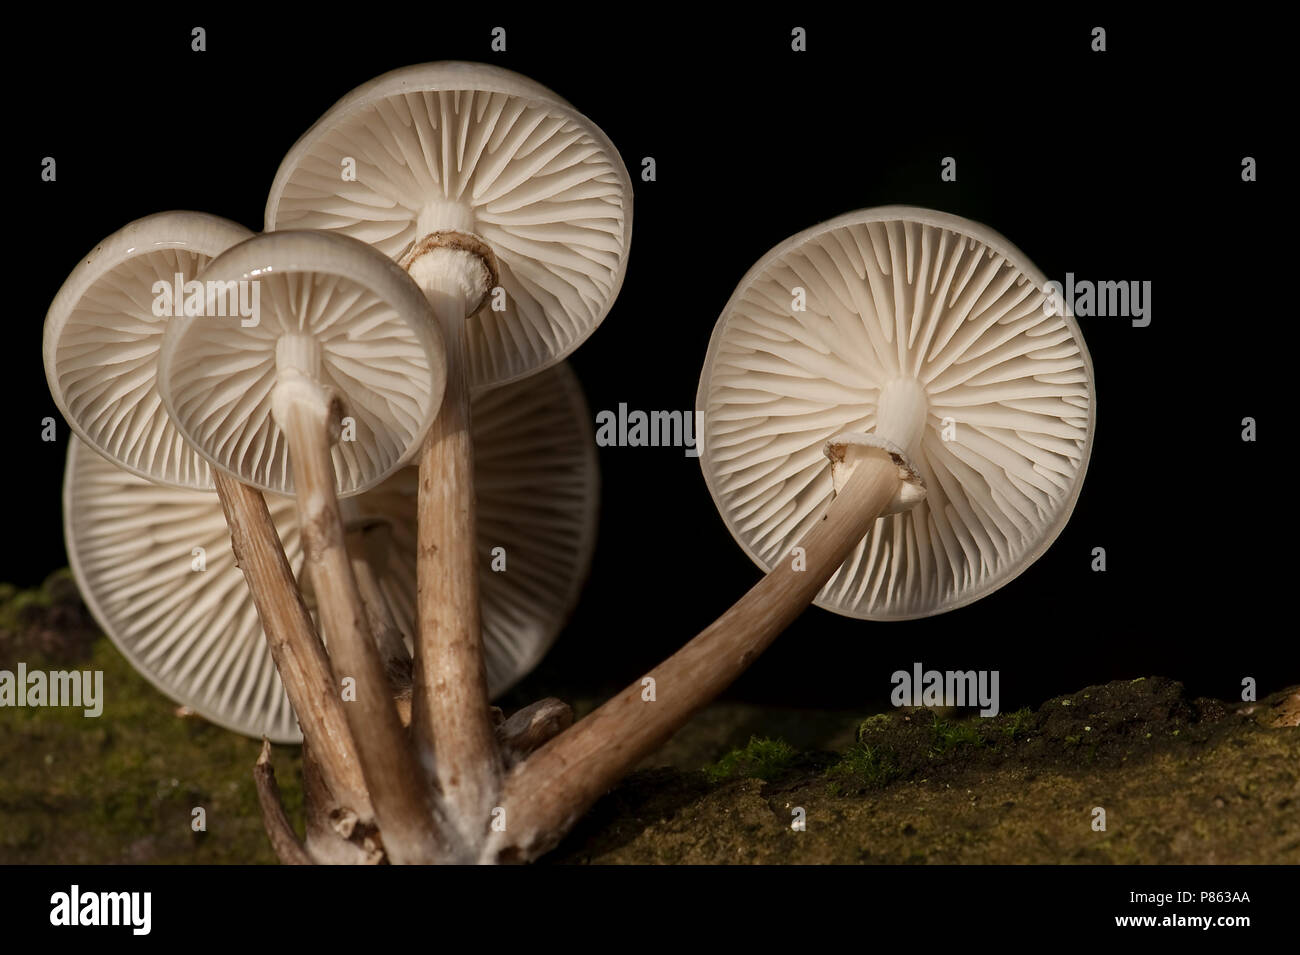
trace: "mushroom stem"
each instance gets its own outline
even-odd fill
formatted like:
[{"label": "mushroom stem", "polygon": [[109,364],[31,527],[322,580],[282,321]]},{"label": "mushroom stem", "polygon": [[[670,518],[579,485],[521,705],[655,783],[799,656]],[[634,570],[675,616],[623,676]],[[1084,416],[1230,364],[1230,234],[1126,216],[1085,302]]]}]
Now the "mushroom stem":
[{"label": "mushroom stem", "polygon": [[334,686],[326,653],[303,601],[262,494],[214,468],[216,488],[231,535],[232,548],[257,609],[272,656],[303,733],[318,760],[323,779],[338,801],[362,818],[372,818],[373,812],[341,699]]},{"label": "mushroom stem", "polygon": [[481,844],[500,790],[501,762],[490,711],[480,617],[473,456],[464,337],[467,303],[463,294],[442,294],[426,285],[425,291],[444,326],[448,355],[447,383],[442,404],[420,457],[418,509],[418,621],[414,658],[413,726],[422,752],[436,750],[435,777],[449,815],[459,823],[463,837],[472,845]]},{"label": "mushroom stem", "polygon": [[862,457],[820,519],[798,544],[805,550],[801,562],[784,559],[717,620],[659,666],[530,756],[506,778],[502,802],[506,810],[507,832],[493,833],[484,857],[491,861],[530,861],[555,846],[571,826],[602,794],[739,676],[807,606],[866,533],[900,488],[899,468],[886,453],[850,447],[846,453]]},{"label": "mushroom stem", "polygon": [[391,695],[388,678],[375,645],[345,543],[330,448],[340,433],[341,403],[295,366],[285,363],[273,394],[273,413],[288,442],[304,553],[312,581],[336,682],[331,692],[343,695],[345,713],[355,741],[364,741],[359,750],[361,765],[390,861],[397,863],[429,863],[439,855],[431,800]]},{"label": "mushroom stem", "polygon": [[390,681],[393,693],[398,695],[410,692],[412,679],[412,665],[410,653],[374,569],[383,563],[383,548],[392,545],[383,525],[376,525],[349,529],[347,533],[347,545],[358,590],[382,665]]}]

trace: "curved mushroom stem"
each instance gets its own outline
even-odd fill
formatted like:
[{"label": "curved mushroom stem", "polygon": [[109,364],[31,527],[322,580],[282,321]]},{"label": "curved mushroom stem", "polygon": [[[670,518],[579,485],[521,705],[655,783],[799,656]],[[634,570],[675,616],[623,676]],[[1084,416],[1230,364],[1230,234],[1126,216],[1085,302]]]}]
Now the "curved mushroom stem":
[{"label": "curved mushroom stem", "polygon": [[662,664],[534,753],[506,779],[502,801],[506,812],[506,832],[492,833],[483,861],[528,861],[553,848],[578,818],[607,790],[740,675],[806,607],[866,533],[900,488],[899,468],[885,452],[853,447],[845,453],[858,456],[855,468],[815,526],[798,543],[805,550],[803,562],[783,560],[717,620]]},{"label": "curved mushroom stem", "polygon": [[376,577],[373,563],[369,559],[352,556],[352,565],[362,602],[382,665],[395,695],[410,692],[412,683],[412,662],[403,637]]},{"label": "curved mushroom stem", "polygon": [[288,442],[304,553],[312,580],[336,682],[332,692],[343,695],[345,713],[354,738],[361,743],[358,756],[390,860],[396,863],[429,863],[439,856],[432,801],[402,726],[370,628],[346,548],[330,448],[340,434],[341,404],[306,373],[313,370],[309,355],[295,354],[304,343],[282,338],[277,354],[280,365],[279,380],[272,395],[273,413]]},{"label": "curved mushroom stem", "polygon": [[321,777],[339,803],[364,819],[374,818],[353,739],[339,694],[335,691],[326,652],[303,601],[262,494],[214,468],[216,487],[230,533],[236,560],[255,603],[272,656],[306,740],[318,760]]}]

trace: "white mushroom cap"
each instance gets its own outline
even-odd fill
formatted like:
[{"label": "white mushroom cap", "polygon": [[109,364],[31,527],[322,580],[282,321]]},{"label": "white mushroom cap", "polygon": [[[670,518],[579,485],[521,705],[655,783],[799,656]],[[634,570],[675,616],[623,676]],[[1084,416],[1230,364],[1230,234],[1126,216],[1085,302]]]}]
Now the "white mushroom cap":
[{"label": "white mushroom cap", "polygon": [[47,380],[56,404],[78,437],[134,474],[172,486],[208,489],[214,486],[208,464],[185,443],[162,406],[157,390],[157,356],[169,316],[155,314],[156,282],[174,289],[177,273],[188,282],[215,256],[252,235],[245,227],[209,214],[177,211],[160,213],[134,221],[102,241],[73,271],[55,296],[45,320],[43,349]]},{"label": "white mushroom cap", "polygon": [[[500,284],[507,294],[503,312],[483,306],[465,328],[470,385],[480,389],[522,377],[563,359],[601,323],[623,282],[631,233],[633,188],[616,148],[595,125],[547,88],[513,72],[478,63],[440,62],[391,71],[349,93],[300,139],[283,161],[272,186],[265,215],[267,230],[287,228],[338,230],[369,243],[396,261],[417,241],[443,229],[478,236],[496,255]],[[356,181],[346,181],[342,174],[347,159],[355,160]]]},{"label": "white mushroom cap", "polygon": [[[1074,318],[1044,309],[1046,279],[1014,246],[985,226],[932,210],[888,206],[847,214],[800,233],[766,254],[739,283],[713,331],[696,401],[704,415],[702,465],[707,484],[730,531],[764,570],[789,554],[835,493],[822,449],[845,432],[871,436],[901,451],[925,484],[924,500],[900,503],[909,509],[881,518],[822,590],[817,606],[866,619],[909,619],[956,609],[1011,581],[1046,550],[1067,521],[1079,493],[1091,450],[1095,405],[1090,358]],[[795,309],[796,289],[804,289],[807,310]]]},{"label": "white mushroom cap", "polygon": [[[64,494],[65,531],[70,563],[83,595],[97,621],[132,665],[163,693],[219,725],[248,735],[290,744],[302,739],[240,570],[235,565],[222,508],[215,493],[160,487],[118,468],[73,440],[69,449]],[[599,481],[591,421],[580,387],[566,364],[483,395],[474,404],[482,624],[490,695],[499,697],[533,669],[553,643],[573,609],[589,569],[597,525]],[[408,644],[416,618],[416,522],[418,469],[402,468],[379,487],[347,501],[352,526],[388,525],[386,546],[370,550],[376,582]],[[294,574],[306,585],[294,499],[268,494],[267,502]],[[506,571],[491,570],[494,547],[505,548]],[[192,571],[195,547],[203,547],[207,570]]]},{"label": "white mushroom cap", "polygon": [[[599,476],[591,418],[578,381],[567,364],[561,363],[535,376],[477,395],[472,404],[481,618],[489,692],[494,698],[507,691],[540,662],[555,640],[575,606],[590,565],[598,522]],[[389,599],[397,620],[409,637],[416,610],[416,524],[418,468],[405,468],[376,489],[355,499],[358,513],[388,521],[393,535],[387,578],[399,586]],[[494,548],[503,548],[505,571],[493,570]]]},{"label": "white mushroom cap", "polygon": [[[69,561],[84,599],[103,630],[138,671],[163,693],[223,727],[255,737],[266,735],[277,743],[300,740],[297,722],[264,638],[257,611],[234,557],[223,511],[216,493],[161,486],[115,466],[74,438],[69,444],[64,489],[64,528]],[[294,502],[290,498],[270,497],[266,500],[291,566],[300,575],[302,560]],[[207,569],[193,569],[200,555]]]},{"label": "white mushroom cap", "polygon": [[377,485],[417,451],[441,402],[446,380],[446,355],[428,301],[403,270],[366,245],[340,234],[284,232],[255,236],[214,259],[200,276],[206,282],[246,282],[257,288],[260,307],[256,324],[246,328],[241,317],[189,316],[172,319],[159,358],[159,391],[179,431],[210,463],[247,484],[276,493],[292,493],[293,483],[286,437],[274,418],[272,396],[284,354],[292,353],[296,364],[311,364],[317,381],[343,401],[345,415],[355,422],[354,436],[347,429],[331,450],[339,495],[352,495]]}]

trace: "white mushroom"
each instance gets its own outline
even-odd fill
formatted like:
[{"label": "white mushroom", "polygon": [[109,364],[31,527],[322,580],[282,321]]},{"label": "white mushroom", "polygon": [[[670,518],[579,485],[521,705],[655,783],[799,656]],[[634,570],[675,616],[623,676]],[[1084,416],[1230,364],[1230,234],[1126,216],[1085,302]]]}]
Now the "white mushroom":
[{"label": "white mushroom", "polygon": [[214,466],[248,485],[295,494],[307,567],[312,580],[338,692],[355,689],[355,701],[344,707],[379,823],[391,838],[390,857],[397,861],[423,862],[435,857],[432,792],[405,782],[423,778],[398,716],[345,545],[337,492],[358,493],[382,481],[412,455],[440,404],[445,378],[444,350],[425,298],[400,268],[361,242],[334,233],[284,232],[257,236],[216,257],[201,274],[205,284],[250,283],[259,290],[260,311],[254,323],[212,315],[178,317],[169,324],[159,362],[160,395],[181,432]]},{"label": "white mushroom", "polygon": [[[850,555],[855,554],[825,594],[834,607],[856,613],[905,615],[949,610],[1002,584],[1045,550],[1071,511],[1091,448],[1093,401],[1090,361],[1073,319],[1044,314],[1045,280],[1016,249],[982,226],[927,210],[888,208],[850,214],[802,233],[773,250],[742,281],[715,330],[699,394],[706,415],[703,466],[731,529],[770,570],[739,602],[646,677],[656,688],[655,703],[646,705],[640,679],[534,754],[507,781],[502,800],[511,821],[509,833],[493,833],[484,855],[491,859],[530,859],[552,847],[587,806],[735,679],[810,602]],[[957,420],[959,447],[932,443],[933,432],[949,415]],[[925,499],[920,473],[938,493],[927,514],[939,514],[931,528],[916,511]]]},{"label": "white mushroom", "polygon": [[266,228],[304,227],[339,231],[373,244],[405,267],[429,299],[444,331],[449,357],[446,397],[420,461],[420,622],[415,658],[414,732],[424,748],[437,748],[438,784],[469,842],[490,822],[501,772],[487,701],[475,564],[475,514],[469,392],[534,373],[572,352],[604,318],[623,280],[631,229],[631,182],[616,150],[596,126],[548,89],[509,71],[473,63],[434,63],[390,72],[348,94],[306,133],[281,164],[267,203]]},{"label": "white mushroom", "polygon": [[1091,446],[1093,406],[1089,357],[1072,317],[1044,308],[1046,279],[1020,252],[987,227],[929,210],[890,207],[851,213],[799,234],[768,253],[741,281],[714,330],[696,401],[704,416],[701,468],[730,531],[765,572],[785,556],[818,519],[835,493],[822,450],[827,441],[841,434],[882,436],[901,450],[925,483],[925,500],[877,522],[829,582],[815,603],[840,613],[870,619],[904,619],[944,612],[972,602],[1013,579],[1046,550],[1069,518],[1081,486]]},{"label": "white mushroom", "polygon": [[[426,301],[403,271],[365,245],[335,233],[283,232],[257,236],[228,250],[205,268],[199,279],[211,289],[241,283],[260,307],[254,319],[212,314],[179,316],[169,323],[159,360],[159,391],[180,432],[213,466],[246,484],[272,493],[292,495],[298,487],[291,446],[296,439],[311,444],[310,454],[319,454],[332,401],[338,403],[337,431],[324,446],[333,477],[325,491],[345,497],[376,486],[412,457],[440,404],[446,377],[443,346]],[[301,415],[315,426],[291,428],[284,419]]]}]

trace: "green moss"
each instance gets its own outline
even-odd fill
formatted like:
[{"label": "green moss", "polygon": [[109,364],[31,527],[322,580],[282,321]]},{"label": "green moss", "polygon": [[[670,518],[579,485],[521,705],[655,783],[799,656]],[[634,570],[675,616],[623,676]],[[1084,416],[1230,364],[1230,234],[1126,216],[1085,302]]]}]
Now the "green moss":
[{"label": "green moss", "polygon": [[[1294,798],[1300,764],[1300,732],[1269,728],[1220,710],[1202,719],[1190,718],[1182,687],[1161,678],[1088,687],[1063,708],[1058,697],[1043,703],[1032,715],[1009,713],[992,718],[969,718],[984,743],[972,746],[969,735],[940,726],[938,736],[955,744],[948,759],[933,756],[933,712],[897,711],[860,731],[861,740],[827,769],[814,745],[806,748],[779,785],[737,784],[713,787],[692,766],[636,773],[607,796],[549,861],[610,863],[979,864],[1300,864],[1300,826]],[[1091,830],[1086,810],[1100,802],[1118,807],[1105,834]],[[807,809],[807,830],[791,833],[791,812]],[[851,729],[862,725],[860,716],[845,723]],[[706,709],[697,720],[707,722],[714,711]]]},{"label": "green moss", "polygon": [[884,786],[900,775],[901,769],[894,751],[887,747],[868,744],[860,741],[850,746],[836,763],[826,770],[825,775],[831,795],[838,795],[844,792]]},{"label": "green moss", "polygon": [[862,742],[877,733],[883,732],[891,727],[893,720],[892,713],[880,713],[869,717],[861,722],[858,728],[856,736],[857,741]]},{"label": "green moss", "polygon": [[1015,742],[1028,736],[1033,723],[1033,712],[1029,707],[1024,707],[1011,713],[1005,715],[1000,727],[1003,736],[1009,741]]},{"label": "green moss", "polygon": [[969,722],[953,722],[940,719],[936,716],[930,728],[930,754],[936,756],[946,756],[966,746],[981,747],[985,743],[981,730],[976,724]]},{"label": "green moss", "polygon": [[[31,591],[0,585],[0,638],[31,670],[74,669],[103,671],[103,713],[95,719],[72,707],[4,707],[0,714],[0,863],[267,863],[275,861],[263,829],[252,773],[261,743],[228,731],[197,717],[179,715],[176,704],[153,688],[104,636],[91,639],[85,649],[89,658],[65,659],[42,658],[20,628],[30,626],[31,608],[48,608],[68,601],[66,571]],[[277,776],[290,819],[300,818],[302,801],[297,747],[276,749]],[[205,810],[206,832],[192,829],[195,808]]]},{"label": "green moss", "polygon": [[711,781],[717,782],[733,778],[755,778],[771,781],[788,771],[796,755],[796,751],[782,739],[752,737],[746,746],[732,750],[716,763],[703,770]]}]

